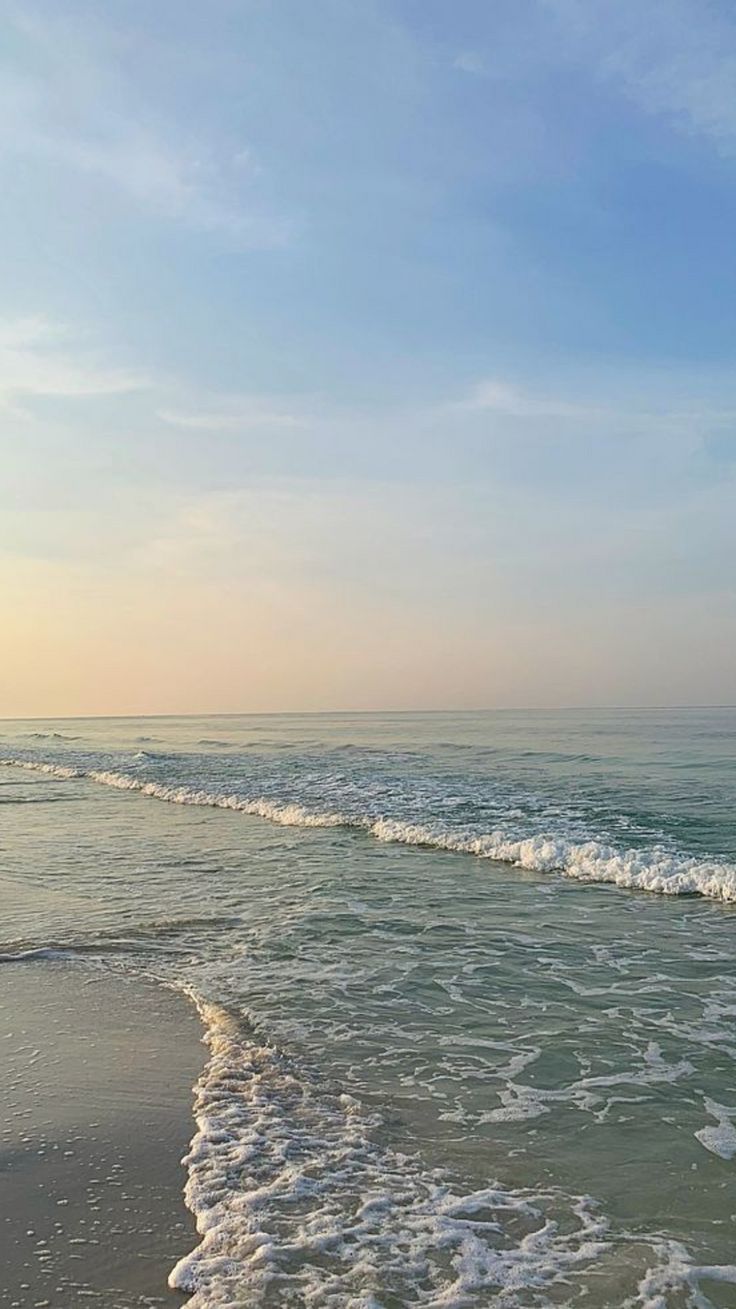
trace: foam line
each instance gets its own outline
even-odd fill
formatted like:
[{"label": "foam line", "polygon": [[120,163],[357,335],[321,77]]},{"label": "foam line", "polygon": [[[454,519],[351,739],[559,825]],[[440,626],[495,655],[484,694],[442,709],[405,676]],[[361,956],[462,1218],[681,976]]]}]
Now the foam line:
[{"label": "foam line", "polygon": [[[210,1057],[196,1088],[196,1132],[185,1160],[189,1174],[184,1197],[196,1220],[200,1241],[170,1272],[169,1286],[192,1295],[190,1309],[230,1309],[235,1303],[282,1303],[367,1309],[380,1303],[420,1303],[458,1309],[485,1296],[508,1293],[510,1305],[524,1289],[539,1303],[540,1289],[567,1282],[573,1272],[594,1262],[608,1248],[607,1223],[589,1199],[558,1192],[516,1192],[493,1183],[478,1191],[460,1195],[441,1173],[424,1169],[420,1161],[379,1143],[380,1125],[354,1098],[327,1087],[277,1050],[247,1039],[227,1012],[191,994],[206,1025]],[[366,1292],[366,1287],[381,1288],[379,1299]],[[551,1211],[565,1215],[564,1225],[551,1216]]]},{"label": "foam line", "polygon": [[356,817],[337,812],[313,810],[296,803],[279,803],[263,797],[248,798],[236,793],[220,793],[147,781],[125,773],[106,770],[85,770],[64,765],[10,758],[0,761],[7,766],[17,766],[70,780],[84,778],[109,787],[136,792],[169,803],[226,809],[260,817],[280,825],[313,828],[349,827],[361,830],[381,841],[461,853],[509,864],[537,873],[556,873],[583,882],[611,883],[626,889],[673,895],[695,895],[736,903],[736,866],[675,853],[663,846],[622,850],[595,840],[580,842],[546,833],[515,839],[498,830],[483,834],[450,830],[441,825],[415,824],[388,818]]}]

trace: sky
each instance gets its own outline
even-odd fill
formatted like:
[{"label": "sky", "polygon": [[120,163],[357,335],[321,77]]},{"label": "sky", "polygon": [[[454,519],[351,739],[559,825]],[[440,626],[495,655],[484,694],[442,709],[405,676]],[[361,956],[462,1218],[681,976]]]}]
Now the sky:
[{"label": "sky", "polygon": [[0,5],[0,716],[734,703],[736,691],[736,9],[721,0],[228,0],[26,0]]}]

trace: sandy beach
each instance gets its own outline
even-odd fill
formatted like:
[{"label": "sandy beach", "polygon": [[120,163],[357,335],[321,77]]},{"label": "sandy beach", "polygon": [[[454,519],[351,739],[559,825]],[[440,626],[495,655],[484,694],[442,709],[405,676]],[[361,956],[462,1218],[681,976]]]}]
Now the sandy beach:
[{"label": "sandy beach", "polygon": [[185,1000],[157,985],[66,961],[3,963],[0,971],[0,1102],[3,1122],[0,1152],[0,1234],[3,1268],[0,1305],[9,1309],[67,1309],[84,1303],[114,1309],[181,1303],[183,1298],[167,1289],[166,1279],[173,1264],[195,1241],[194,1227],[181,1199],[185,1176],[180,1162],[192,1134],[191,1089],[204,1060],[199,1021]]}]

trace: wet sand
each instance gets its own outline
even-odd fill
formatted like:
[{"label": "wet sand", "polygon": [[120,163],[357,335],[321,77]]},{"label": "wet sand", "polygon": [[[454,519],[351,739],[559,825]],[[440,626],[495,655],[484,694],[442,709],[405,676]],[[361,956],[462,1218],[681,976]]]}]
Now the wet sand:
[{"label": "wet sand", "polygon": [[71,1309],[85,1305],[116,1309],[184,1305],[185,1298],[167,1289],[167,1276],[176,1260],[196,1243],[193,1223],[181,1199],[186,1174],[180,1162],[193,1132],[191,1088],[205,1060],[198,1017],[185,1000],[157,985],[70,962],[30,961],[0,964],[0,1307],[6,1309]]}]

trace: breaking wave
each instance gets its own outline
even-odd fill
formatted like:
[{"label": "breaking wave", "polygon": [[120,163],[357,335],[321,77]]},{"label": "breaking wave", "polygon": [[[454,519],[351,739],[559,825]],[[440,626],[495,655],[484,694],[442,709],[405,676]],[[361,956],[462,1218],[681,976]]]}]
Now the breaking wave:
[{"label": "breaking wave", "polygon": [[81,779],[176,804],[219,808],[256,816],[281,825],[314,828],[346,827],[362,831],[381,841],[466,854],[508,864],[536,873],[555,873],[587,883],[610,883],[626,889],[672,895],[697,895],[727,902],[736,902],[736,866],[717,860],[702,859],[673,851],[662,845],[624,849],[596,840],[573,840],[566,836],[544,833],[517,838],[499,830],[479,834],[470,830],[455,830],[438,823],[414,823],[392,818],[315,809],[293,802],[279,802],[263,796],[250,798],[237,793],[219,792],[146,780],[117,771],[82,768],[46,762],[13,758],[0,761],[7,766],[16,766],[68,780]]}]

